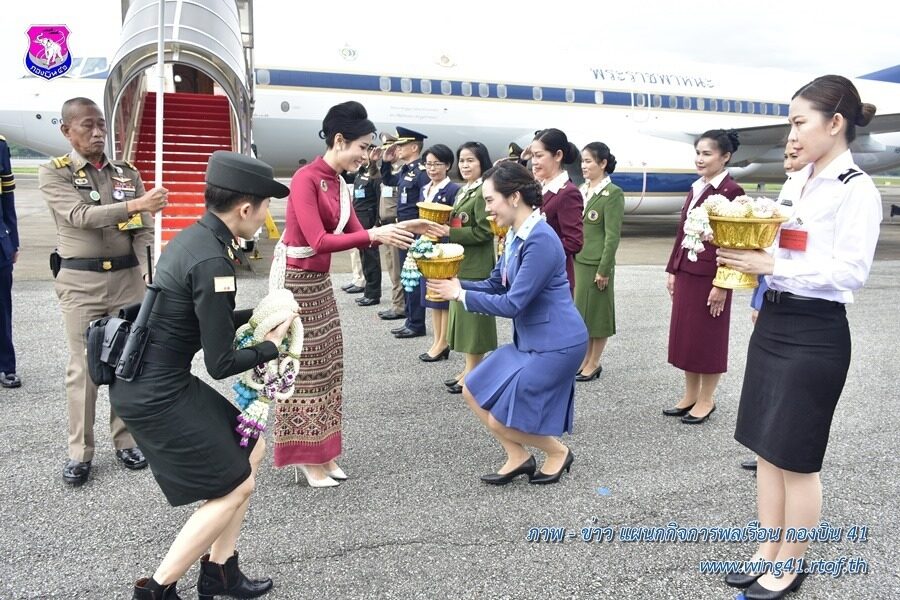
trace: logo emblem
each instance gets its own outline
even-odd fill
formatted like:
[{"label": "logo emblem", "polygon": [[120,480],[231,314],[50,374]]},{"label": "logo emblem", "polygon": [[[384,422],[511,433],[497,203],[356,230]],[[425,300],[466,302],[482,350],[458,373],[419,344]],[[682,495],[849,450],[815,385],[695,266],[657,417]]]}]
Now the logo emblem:
[{"label": "logo emblem", "polygon": [[596,210],[592,210],[588,212],[588,219],[591,221],[595,221],[598,219],[599,215],[597,211]]},{"label": "logo emblem", "polygon": [[29,47],[24,59],[26,68],[33,74],[48,80],[64,75],[71,68],[72,60],[67,43],[67,38],[70,33],[69,29],[64,25],[36,25],[29,28],[26,33],[29,39]]},{"label": "logo emblem", "polygon": [[322,192],[327,192],[328,190],[328,186],[327,182],[323,179],[320,183],[321,189],[324,191]]},{"label": "logo emblem", "polygon": [[464,224],[468,223],[470,219],[469,214],[465,212],[461,212],[459,216],[460,217],[460,221]]}]

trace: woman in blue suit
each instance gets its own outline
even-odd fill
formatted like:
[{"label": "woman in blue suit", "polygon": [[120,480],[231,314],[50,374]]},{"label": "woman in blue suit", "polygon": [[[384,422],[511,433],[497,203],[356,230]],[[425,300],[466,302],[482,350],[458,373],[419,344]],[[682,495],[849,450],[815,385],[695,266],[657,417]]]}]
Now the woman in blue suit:
[{"label": "woman in blue suit", "polygon": [[[566,258],[560,239],[540,214],[542,188],[525,167],[513,162],[503,162],[484,173],[483,193],[488,212],[494,215],[498,225],[510,227],[504,254],[488,279],[482,281],[428,280],[427,285],[446,299],[460,301],[467,311],[513,319],[513,343],[498,348],[464,378],[463,395],[470,407],[506,451],[507,461],[497,472],[482,476],[484,483],[503,485],[524,474],[534,484],[555,483],[571,466],[575,455],[555,437],[572,430],[574,407],[574,379],[585,355],[588,339],[586,327],[572,300],[566,269]],[[543,450],[546,456],[540,471],[526,446]]]}]

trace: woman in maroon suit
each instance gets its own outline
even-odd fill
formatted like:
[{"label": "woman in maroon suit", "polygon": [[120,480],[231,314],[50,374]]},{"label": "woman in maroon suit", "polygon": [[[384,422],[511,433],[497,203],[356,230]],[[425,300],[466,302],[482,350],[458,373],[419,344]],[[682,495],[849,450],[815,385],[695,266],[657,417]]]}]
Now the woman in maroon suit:
[{"label": "woman in maroon suit", "polygon": [[705,252],[698,253],[696,262],[688,261],[687,250],[681,247],[687,214],[694,208],[703,204],[710,196],[719,194],[731,199],[744,194],[744,190],[728,174],[726,166],[739,145],[737,132],[718,129],[703,133],[695,143],[696,156],[695,163],[700,178],[692,184],[684,205],[673,249],[666,268],[668,274],[667,287],[672,302],[668,362],[685,372],[686,386],[684,395],[674,407],[662,410],[665,416],[680,416],[684,424],[702,424],[715,409],[713,395],[720,378],[727,368],[731,291],[716,287],[712,284],[717,270],[715,245],[705,243]]},{"label": "woman in maroon suit", "polygon": [[558,129],[551,128],[537,131],[531,146],[532,169],[536,179],[541,182],[543,191],[542,210],[547,222],[560,238],[566,256],[566,269],[570,290],[574,293],[575,280],[574,273],[574,255],[581,250],[583,243],[583,198],[577,186],[571,182],[564,166],[580,159],[580,153],[577,147],[569,141],[565,133]]}]

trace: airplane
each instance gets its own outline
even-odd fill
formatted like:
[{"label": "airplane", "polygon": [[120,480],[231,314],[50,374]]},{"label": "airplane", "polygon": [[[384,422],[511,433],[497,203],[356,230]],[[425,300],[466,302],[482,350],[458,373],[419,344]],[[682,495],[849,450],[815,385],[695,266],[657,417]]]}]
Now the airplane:
[{"label": "airplane", "polygon": [[[546,73],[536,72],[530,61],[491,56],[425,50],[400,59],[394,50],[366,37],[352,43],[326,42],[302,36],[292,37],[287,53],[278,26],[299,8],[286,5],[276,13],[257,10],[254,20],[256,44],[252,51],[252,81],[246,87],[252,103],[252,143],[258,157],[272,165],[278,175],[287,176],[325,150],[318,132],[328,107],[351,98],[363,102],[375,124],[388,133],[399,125],[428,134],[427,143],[443,143],[453,148],[470,139],[486,143],[494,159],[504,157],[511,142],[526,148],[538,128],[561,128],[579,148],[592,141],[605,141],[617,158],[618,166],[612,180],[625,190],[627,214],[668,214],[680,211],[686,192],[697,176],[693,168],[693,145],[696,135],[713,128],[737,129],[742,143],[729,165],[730,173],[743,184],[783,183],[782,154],[788,130],[787,115],[791,94],[815,76],[774,69],[744,69],[731,66],[678,63],[674,65],[645,67],[630,61],[579,59],[559,63]],[[87,96],[102,105],[116,79],[116,57],[76,57],[66,77],[51,82],[31,76],[5,82],[0,108],[0,133],[12,141],[53,156],[69,151],[59,131],[59,109],[65,98]],[[860,129],[851,150],[858,165],[872,175],[900,166],[900,69],[894,67],[854,80],[864,101],[876,104],[879,113],[866,129]],[[167,71],[169,91],[179,90],[177,66]],[[581,179],[578,163],[569,167],[575,181]],[[215,80],[210,90],[222,94],[221,80]],[[204,0],[212,4],[229,5],[228,0]],[[128,18],[122,38],[127,40]],[[247,1],[237,0],[239,10]]]}]

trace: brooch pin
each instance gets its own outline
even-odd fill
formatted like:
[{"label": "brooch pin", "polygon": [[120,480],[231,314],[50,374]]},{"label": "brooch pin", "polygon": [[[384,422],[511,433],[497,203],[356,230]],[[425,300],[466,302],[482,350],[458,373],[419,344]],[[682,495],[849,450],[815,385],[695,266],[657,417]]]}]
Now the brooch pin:
[{"label": "brooch pin", "polygon": [[324,192],[327,192],[328,190],[328,186],[327,182],[323,179],[320,184],[321,188]]}]

